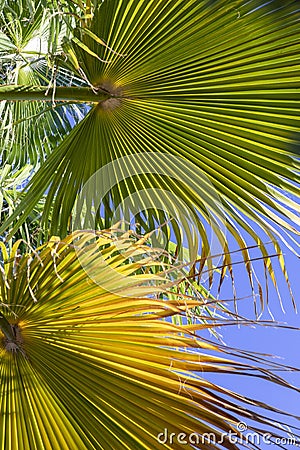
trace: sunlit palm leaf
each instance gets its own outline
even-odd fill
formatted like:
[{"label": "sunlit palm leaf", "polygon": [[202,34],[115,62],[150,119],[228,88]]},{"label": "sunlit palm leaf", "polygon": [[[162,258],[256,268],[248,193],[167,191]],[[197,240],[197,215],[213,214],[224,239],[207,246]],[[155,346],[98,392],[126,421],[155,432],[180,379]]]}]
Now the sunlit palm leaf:
[{"label": "sunlit palm leaf", "polygon": [[[277,254],[281,251],[275,240],[279,237],[296,250],[299,246],[295,237],[299,232],[299,158],[299,35],[297,2],[287,1],[281,4],[274,0],[265,4],[257,0],[247,2],[182,0],[173,0],[169,2],[112,0],[100,2],[94,12],[94,19],[85,23],[77,22],[76,39],[70,42],[80,68],[94,88],[108,92],[113,99],[97,104],[86,118],[54,152],[33,179],[28,195],[11,220],[22,213],[24,218],[35,203],[51,185],[44,214],[46,221],[53,203],[55,212],[51,232],[66,232],[77,192],[93,173],[111,161],[127,155],[134,160],[134,155],[143,152],[162,152],[184,158],[200,169],[206,175],[222,198],[227,214],[226,227],[241,248],[245,247],[245,237],[247,232],[260,247],[265,258],[268,253],[262,243],[262,238],[252,226],[252,220],[273,240]],[[139,175],[118,185],[111,193],[112,204],[105,203],[107,226],[112,217],[112,213],[123,199],[142,187],[168,189],[180,197],[205,219],[205,208],[199,195],[185,185],[184,174],[177,174],[174,166],[175,178]],[[202,228],[201,232],[206,256],[208,239]],[[274,280],[271,262],[266,259],[266,266]],[[148,214],[145,223],[153,223],[153,211]],[[162,224],[162,216],[154,211],[156,222]],[[226,252],[227,243],[223,236],[219,236]],[[249,260],[248,251],[243,251],[245,261]],[[109,62],[102,63],[92,53]],[[247,231],[243,238],[240,234],[241,228]],[[108,48],[101,43],[106,41]]]},{"label": "sunlit palm leaf", "polygon": [[[167,428],[169,433],[215,433],[219,440],[222,432],[234,431],[242,416],[259,424],[269,424],[268,420],[250,408],[263,405],[209,383],[202,374],[207,372],[253,373],[254,367],[225,358],[206,354],[206,350],[222,351],[218,346],[196,337],[194,331],[216,325],[176,326],[160,318],[183,313],[198,302],[178,296],[160,298],[170,282],[162,273],[160,277],[142,273],[141,268],[155,267],[155,251],[132,242],[127,236],[117,238],[106,231],[99,233],[78,232],[62,241],[56,237],[35,252],[20,256],[17,242],[8,256],[2,244],[3,267],[0,275],[1,301],[1,390],[0,408],[2,418],[0,440],[1,448],[8,449],[8,441],[14,449],[101,449],[161,449],[157,436]],[[262,371],[258,376],[283,383],[271,373]],[[200,442],[192,448],[219,448],[213,443],[209,446]],[[226,439],[222,446],[233,449],[237,447]],[[235,401],[242,401],[247,409],[237,405]],[[94,281],[88,278],[87,270],[93,274]],[[168,444],[163,448],[175,448]],[[79,262],[85,262],[85,269]]]}]

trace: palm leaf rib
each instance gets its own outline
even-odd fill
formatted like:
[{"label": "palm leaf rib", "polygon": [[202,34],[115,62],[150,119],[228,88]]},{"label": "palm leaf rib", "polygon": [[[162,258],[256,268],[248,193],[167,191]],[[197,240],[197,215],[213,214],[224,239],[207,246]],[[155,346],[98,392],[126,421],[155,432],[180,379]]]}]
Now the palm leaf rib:
[{"label": "palm leaf rib", "polygon": [[[162,275],[142,275],[140,268],[155,265],[155,250],[152,257],[135,262],[122,259],[116,264],[111,256],[118,252],[119,244],[133,255],[144,255],[149,249],[121,237],[119,242],[108,231],[96,234],[80,232],[61,241],[56,237],[32,254],[25,254],[16,264],[17,242],[9,256],[2,245],[4,268],[0,280],[2,309],[8,320],[18,331],[17,348],[14,352],[9,345],[10,340],[3,334],[1,341],[1,390],[2,438],[19,450],[33,448],[39,450],[80,448],[93,449],[122,448],[161,449],[157,436],[167,427],[169,433],[214,433],[219,440],[222,433],[234,432],[240,418],[258,421],[257,432],[261,433],[269,423],[268,419],[253,410],[253,406],[267,406],[214,385],[205,379],[205,372],[215,371],[223,373],[253,374],[285,384],[280,378],[272,374],[277,364],[269,363],[269,371],[259,369],[263,360],[253,354],[257,367],[208,353],[224,351],[222,347],[208,342],[196,336],[195,331],[203,329],[204,324],[176,326],[159,318],[163,315],[180,314],[195,305],[195,301],[175,296],[173,300],[154,298],[168,289],[169,281]],[[87,258],[95,270],[95,282],[91,282],[81,264],[80,258]],[[125,274],[116,291],[114,281],[110,274],[110,265],[118,276]],[[217,444],[204,444],[200,441],[192,448],[220,448]],[[226,438],[222,447],[233,449],[238,448]],[[165,448],[177,448],[167,443]],[[9,448],[0,440],[3,449]],[[99,250],[103,258],[99,264]]]}]

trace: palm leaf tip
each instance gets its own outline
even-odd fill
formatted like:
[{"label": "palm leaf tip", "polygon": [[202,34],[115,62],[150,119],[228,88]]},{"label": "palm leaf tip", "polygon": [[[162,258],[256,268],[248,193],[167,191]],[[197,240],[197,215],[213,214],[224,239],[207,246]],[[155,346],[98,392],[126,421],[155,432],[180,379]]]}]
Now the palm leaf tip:
[{"label": "palm leaf tip", "polygon": [[[4,427],[0,442],[14,442],[14,448],[20,450],[53,448],[58,449],[80,448],[95,449],[111,447],[115,449],[132,448],[158,449],[162,447],[157,437],[166,429],[175,434],[196,432],[200,436],[206,433],[214,433],[219,439],[223,433],[236,432],[239,419],[254,419],[263,426],[270,423],[267,418],[249,409],[255,402],[210,383],[202,374],[209,372],[252,373],[255,367],[220,356],[211,356],[209,352],[224,352],[221,346],[206,341],[196,334],[203,325],[176,325],[160,318],[185,313],[199,302],[178,294],[167,295],[171,279],[165,279],[163,284],[153,285],[154,276],[144,271],[145,266],[156,271],[156,260],[139,258],[150,250],[127,239],[129,235],[120,237],[119,247],[115,234],[107,232],[75,232],[63,240],[56,236],[34,252],[28,252],[19,257],[17,250],[20,243],[15,244],[10,256],[2,243],[3,265],[0,278],[2,314],[7,322],[0,324],[2,332],[7,324],[15,327],[19,349],[7,345],[8,339],[4,334],[1,341],[1,386],[6,390],[0,401],[0,406]],[[99,275],[95,282],[89,278],[82,261],[90,268],[93,264]],[[109,269],[125,277],[117,278],[117,287]],[[243,408],[234,404],[237,398],[247,406]],[[284,383],[270,372],[269,376],[277,383]],[[236,448],[226,438],[225,448]],[[128,258],[118,257],[119,248]],[[200,441],[194,448],[204,448]],[[99,250],[103,255],[99,263]]]}]

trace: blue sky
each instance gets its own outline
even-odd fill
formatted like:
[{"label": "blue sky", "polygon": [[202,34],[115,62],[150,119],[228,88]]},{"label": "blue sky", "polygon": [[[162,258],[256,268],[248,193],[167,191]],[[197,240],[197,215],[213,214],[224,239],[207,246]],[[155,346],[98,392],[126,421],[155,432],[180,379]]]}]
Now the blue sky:
[{"label": "blue sky", "polygon": [[[225,327],[220,331],[225,342],[228,346],[277,356],[282,359],[275,360],[280,363],[300,368],[300,330],[293,330],[281,328],[258,326],[240,326]],[[267,381],[247,377],[215,374],[209,375],[204,375],[216,383],[233,390],[241,394],[250,396],[292,414],[300,416],[300,393]],[[276,321],[295,327],[300,327],[300,316],[295,312],[287,286],[277,266],[278,286],[281,294],[285,312],[283,312],[275,289],[270,286],[269,308]],[[290,279],[293,289],[296,302],[300,311],[300,265],[299,258],[286,249],[284,251]],[[236,287],[238,297],[246,297],[252,294],[243,265],[243,264],[235,268]],[[255,319],[252,297],[238,301],[239,313],[249,318]],[[288,382],[300,388],[300,372],[286,372],[281,374]],[[232,299],[231,282],[229,278],[224,284],[220,299]],[[286,422],[300,427],[300,422],[292,418],[281,417]],[[261,319],[270,320],[271,316],[266,309]],[[270,449],[270,445],[261,443],[259,448]]]}]

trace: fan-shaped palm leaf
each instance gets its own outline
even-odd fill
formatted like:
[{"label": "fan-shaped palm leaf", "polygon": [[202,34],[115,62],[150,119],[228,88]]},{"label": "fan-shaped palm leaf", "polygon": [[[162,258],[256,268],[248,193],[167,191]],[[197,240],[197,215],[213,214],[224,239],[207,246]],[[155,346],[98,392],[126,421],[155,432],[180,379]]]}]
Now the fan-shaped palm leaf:
[{"label": "fan-shaped palm leaf", "polygon": [[[269,425],[269,420],[249,408],[263,405],[212,384],[202,375],[206,372],[253,373],[254,367],[225,358],[207,354],[207,350],[222,351],[218,346],[196,337],[195,331],[216,325],[177,326],[160,319],[185,312],[199,302],[172,294],[173,300],[164,293],[170,283],[164,274],[156,275],[146,274],[145,270],[155,266],[155,250],[133,242],[126,236],[117,238],[108,231],[100,233],[77,232],[62,241],[55,237],[36,251],[21,256],[18,252],[19,243],[15,244],[9,256],[2,243],[3,264],[0,275],[1,315],[1,353],[0,374],[2,395],[0,399],[1,421],[0,445],[2,449],[94,449],[161,449],[158,437],[167,428],[169,433],[198,433],[186,448],[220,448],[212,443],[203,444],[199,436],[204,433],[215,433],[216,439],[221,439],[222,433],[234,432],[241,417],[256,421],[261,434],[263,424]],[[262,369],[259,376],[283,383],[281,379]],[[225,437],[222,445],[227,448],[238,448]],[[93,275],[92,281],[82,266],[82,260]],[[164,448],[180,448],[179,444],[174,446],[167,443]],[[236,400],[244,402],[246,407],[235,405]],[[252,355],[259,362],[259,357]]]},{"label": "fan-shaped palm leaf", "polygon": [[[281,4],[274,0],[264,3],[258,0],[244,1],[209,0],[133,1],[114,0],[94,3],[93,20],[78,21],[74,36],[69,43],[75,67],[82,71],[95,91],[95,106],[86,117],[51,155],[33,179],[26,197],[10,220],[21,216],[19,224],[49,187],[44,219],[49,216],[50,206],[55,205],[51,233],[66,233],[77,193],[93,174],[110,162],[121,158],[119,171],[123,171],[124,157],[135,159],[135,155],[145,153],[151,167],[153,155],[165,153],[193,164],[195,175],[200,168],[222,199],[226,214],[226,228],[233,236],[241,248],[246,248],[245,240],[240,234],[242,229],[259,245],[265,258],[268,253],[262,242],[262,238],[252,226],[253,220],[273,242],[277,253],[281,253],[277,240],[278,236],[297,251],[299,184],[299,108],[299,30],[298,26],[299,14],[297,2],[289,0]],[[145,165],[141,164],[140,171],[115,187],[103,201],[108,223],[116,207],[127,197],[144,188],[169,190],[184,202],[204,220],[207,205],[196,190],[186,183],[192,172],[177,171],[176,164],[169,168],[169,177],[146,173]],[[199,220],[199,228],[203,242],[204,256],[208,254],[206,232]],[[157,196],[153,196],[154,218],[161,223],[161,216],[155,209]],[[227,251],[228,243],[225,237],[219,232],[222,247]],[[99,101],[96,93],[105,93],[111,98]],[[273,277],[273,272],[270,260],[266,259],[266,266]],[[243,255],[248,268],[249,255],[245,249]],[[152,210],[147,217],[149,225],[153,217]],[[78,94],[83,101],[82,90],[78,87]],[[85,99],[91,101],[91,92]],[[290,195],[297,199],[292,202]],[[4,99],[5,88],[1,94]]]}]

